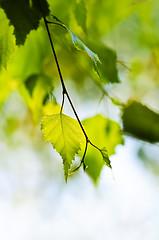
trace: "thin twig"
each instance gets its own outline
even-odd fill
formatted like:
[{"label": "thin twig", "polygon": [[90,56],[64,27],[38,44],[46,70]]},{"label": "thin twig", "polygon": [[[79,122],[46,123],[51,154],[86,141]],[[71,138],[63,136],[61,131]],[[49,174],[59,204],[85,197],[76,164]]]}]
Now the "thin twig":
[{"label": "thin twig", "polygon": [[64,93],[66,93],[66,89],[62,75],[60,67],[58,61],[57,57],[53,44],[50,32],[48,26],[47,21],[44,15],[43,17],[45,25],[47,31],[51,46],[55,60],[58,71],[60,78],[63,90]]},{"label": "thin twig", "polygon": [[100,148],[99,148],[90,141],[89,142],[90,144],[99,151],[101,152]]},{"label": "thin twig", "polygon": [[61,23],[57,23],[50,21],[47,20],[48,25],[49,24],[58,25],[62,27],[67,30],[67,27]]}]

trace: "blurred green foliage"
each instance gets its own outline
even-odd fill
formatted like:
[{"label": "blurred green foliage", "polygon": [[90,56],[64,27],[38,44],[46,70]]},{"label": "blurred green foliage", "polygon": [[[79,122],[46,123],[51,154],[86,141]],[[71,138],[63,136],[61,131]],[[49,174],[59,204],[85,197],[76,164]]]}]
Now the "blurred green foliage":
[{"label": "blurred green foliage", "polygon": [[[38,0],[22,1],[0,0],[0,97],[1,119],[5,114],[5,103],[13,92],[19,92],[28,109],[28,113],[32,116],[34,124],[39,126],[42,116],[60,113],[60,106],[56,103],[60,103],[62,95],[56,94],[60,84],[59,78],[40,8],[49,21],[55,22],[52,14],[61,20],[65,28],[55,24],[49,24],[49,27],[65,82],[71,84],[70,94],[79,93],[82,107],[92,100],[92,110],[96,99],[111,107],[110,113],[105,109],[96,111],[100,114],[83,121],[87,133],[91,141],[101,148],[105,146],[109,156],[115,153],[115,149],[118,144],[123,144],[123,133],[121,129],[126,133],[148,142],[159,142],[158,130],[159,88],[159,17],[158,12],[159,4],[157,0],[146,1],[108,0],[75,0],[56,1],[50,0],[40,0],[40,7]],[[104,162],[100,153],[89,145],[85,160],[88,167],[86,171],[94,182],[98,181]],[[9,117],[5,128],[8,135],[20,124]],[[118,109],[114,119],[111,119],[112,113],[116,108],[108,99],[118,102]]]},{"label": "blurred green foliage", "polygon": [[122,120],[123,118],[123,127],[124,131],[131,134],[140,139],[154,143],[155,142],[159,142],[159,115],[140,103],[136,102],[131,102],[124,108],[123,113]]}]

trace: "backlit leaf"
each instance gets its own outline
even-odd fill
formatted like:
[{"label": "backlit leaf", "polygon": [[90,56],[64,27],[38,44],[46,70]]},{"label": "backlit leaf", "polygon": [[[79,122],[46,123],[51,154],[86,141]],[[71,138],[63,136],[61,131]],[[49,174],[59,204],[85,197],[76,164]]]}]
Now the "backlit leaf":
[{"label": "backlit leaf", "polygon": [[13,59],[12,63],[10,66],[10,70],[12,74],[14,77],[19,78],[23,81],[24,81],[29,77],[34,74],[44,73],[43,72],[43,64],[45,60],[45,58],[50,56],[51,54],[47,36],[45,33],[45,29],[41,27],[40,26],[37,30],[33,30],[27,37],[24,45],[19,47],[17,52]]},{"label": "backlit leaf", "polygon": [[45,105],[44,104],[42,111],[43,109],[43,114],[44,116],[47,115],[57,114],[60,113],[61,107],[60,105],[52,101],[47,102]]},{"label": "backlit leaf", "polygon": [[[122,138],[120,127],[118,123],[99,115],[94,116],[94,117],[87,119],[83,121],[83,124],[90,139],[92,143],[99,147],[103,146],[105,147],[100,149],[100,152],[96,149],[91,146],[89,146],[85,159],[86,167],[87,165],[86,171],[91,178],[92,178],[95,183],[97,183],[100,176],[101,171],[105,163],[108,167],[111,167],[109,157],[107,156],[110,156],[115,153],[115,149],[118,144],[122,144],[124,143],[123,136]],[[101,156],[102,153],[103,159]]]},{"label": "backlit leaf", "polygon": [[48,141],[52,143],[53,147],[61,156],[63,160],[64,169],[66,182],[67,182],[68,174],[71,165],[73,160],[75,159],[75,154],[79,154],[78,153],[84,141],[84,136],[82,131],[77,121],[77,120],[74,119],[68,116],[61,113],[62,114],[57,114],[46,116],[42,119],[42,128],[44,137],[44,141]]},{"label": "backlit leaf", "polygon": [[153,111],[149,108],[146,106],[138,102],[134,101],[128,104],[123,110],[122,118],[123,122],[123,128],[124,132],[145,141],[148,141],[153,143],[155,142],[159,142],[159,114]]}]

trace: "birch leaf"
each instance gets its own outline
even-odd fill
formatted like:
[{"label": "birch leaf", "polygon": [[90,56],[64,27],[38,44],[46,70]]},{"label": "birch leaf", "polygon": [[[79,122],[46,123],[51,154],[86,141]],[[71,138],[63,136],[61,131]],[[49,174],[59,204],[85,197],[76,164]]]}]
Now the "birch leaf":
[{"label": "birch leaf", "polygon": [[77,121],[77,120],[74,119],[68,116],[61,113],[62,114],[57,114],[46,116],[42,119],[42,128],[44,137],[44,141],[48,141],[52,143],[53,147],[61,156],[63,160],[65,178],[66,182],[67,182],[69,170],[73,160],[75,160],[75,155],[78,154],[78,153],[82,146],[84,140],[84,136],[82,131]]}]

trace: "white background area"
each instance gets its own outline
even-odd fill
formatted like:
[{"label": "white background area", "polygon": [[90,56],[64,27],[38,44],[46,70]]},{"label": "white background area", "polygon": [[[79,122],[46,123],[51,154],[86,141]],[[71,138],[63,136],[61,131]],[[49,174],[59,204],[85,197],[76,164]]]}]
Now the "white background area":
[{"label": "white background area", "polygon": [[[16,149],[9,150],[9,147],[3,143],[0,144],[1,157],[0,178],[0,239],[5,240],[97,240],[106,240],[104,239],[115,240],[119,239],[126,240],[159,240],[159,234],[158,228],[159,224],[159,182],[157,178],[145,168],[142,162],[137,159],[136,152],[137,142],[131,138],[126,138],[125,145],[117,147],[117,154],[111,157],[113,169],[113,175],[109,168],[104,167],[101,176],[97,189],[82,168],[76,176],[70,177],[66,185],[64,181],[61,159],[53,160],[53,165],[49,166],[47,170],[47,177],[43,170],[44,166],[39,163],[39,157],[45,161],[45,154],[40,156],[34,152],[30,144]],[[55,154],[50,145],[47,146],[53,159]],[[52,172],[48,173],[50,168]]]}]

